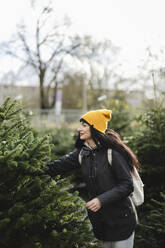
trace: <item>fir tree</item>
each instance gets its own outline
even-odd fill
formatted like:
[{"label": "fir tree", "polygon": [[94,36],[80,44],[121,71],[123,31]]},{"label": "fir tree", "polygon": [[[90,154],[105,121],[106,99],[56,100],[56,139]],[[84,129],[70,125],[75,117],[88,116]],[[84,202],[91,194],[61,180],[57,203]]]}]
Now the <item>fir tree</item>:
[{"label": "fir tree", "polygon": [[135,237],[135,247],[154,248],[163,248],[165,244],[164,232],[165,232],[164,225],[165,227],[164,216],[164,202],[165,186],[164,182],[165,168],[165,158],[164,154],[165,148],[165,108],[158,106],[150,109],[139,116],[137,124],[137,131],[135,131],[133,136],[128,138],[130,147],[132,147],[137,155],[142,166],[142,178],[144,183],[145,201],[138,211],[139,215],[140,224]]},{"label": "fir tree", "polygon": [[54,181],[48,176],[43,174],[45,163],[50,159],[51,147],[47,136],[41,136],[29,126],[28,121],[24,117],[24,113],[19,106],[18,102],[7,99],[0,108],[0,237],[0,248],[33,248],[37,247],[42,248],[59,248],[96,247],[92,241],[93,237],[91,233],[91,228],[87,219],[84,201],[79,198],[76,192],[72,194],[69,193],[69,187],[68,180],[57,177]]},{"label": "fir tree", "polygon": [[152,108],[140,115],[138,119],[137,130],[132,137],[129,138],[130,142],[129,144],[133,149],[137,155],[142,165],[142,176],[145,183],[145,194],[146,200],[153,198],[160,201],[160,193],[165,191],[164,177],[165,171],[165,158],[164,154],[165,148],[165,108],[161,107],[156,108]]},{"label": "fir tree", "polygon": [[141,225],[141,228],[139,228],[139,232],[137,234],[137,247],[152,248],[164,248],[165,246],[165,194],[161,192],[160,196],[161,198],[161,202],[153,199],[151,199],[150,203],[147,204],[148,210],[149,210],[147,214],[146,213],[146,218]]}]

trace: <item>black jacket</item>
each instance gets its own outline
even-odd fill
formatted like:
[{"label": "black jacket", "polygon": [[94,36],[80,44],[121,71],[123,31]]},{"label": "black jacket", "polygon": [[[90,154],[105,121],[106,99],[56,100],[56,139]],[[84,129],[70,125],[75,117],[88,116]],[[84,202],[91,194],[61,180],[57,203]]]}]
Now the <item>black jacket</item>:
[{"label": "black jacket", "polygon": [[81,166],[79,160],[79,156],[80,150],[75,150],[69,154],[64,156],[58,160],[48,163],[47,162],[48,170],[45,172],[51,176],[55,176],[81,167],[82,174],[88,190],[90,200],[96,197],[100,200],[102,205],[101,209],[96,212],[92,212],[91,210],[88,210],[88,215],[92,225],[95,236],[97,238],[100,240],[109,241],[117,241],[127,239],[132,233],[135,229],[137,223],[135,213],[132,206],[130,199],[128,197],[133,190],[133,183],[131,174],[130,169],[128,164],[122,155],[118,152],[114,150],[112,152],[112,165],[110,165],[108,161],[107,151],[104,147],[98,146],[93,149],[84,146],[81,151],[82,159]]}]

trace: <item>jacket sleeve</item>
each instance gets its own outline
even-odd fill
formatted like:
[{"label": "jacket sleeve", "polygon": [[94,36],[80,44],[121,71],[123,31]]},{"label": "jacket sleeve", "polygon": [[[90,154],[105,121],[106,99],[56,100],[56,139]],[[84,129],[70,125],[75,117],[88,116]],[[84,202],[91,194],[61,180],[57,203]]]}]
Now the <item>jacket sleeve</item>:
[{"label": "jacket sleeve", "polygon": [[103,206],[110,203],[114,203],[127,197],[133,192],[133,182],[131,172],[128,164],[124,157],[118,152],[117,151],[113,151],[112,154],[112,166],[112,170],[116,179],[116,185],[111,189],[99,195],[98,197],[101,202],[102,206]]},{"label": "jacket sleeve", "polygon": [[79,150],[75,149],[74,151],[64,156],[57,160],[50,162],[49,161],[46,165],[45,174],[50,175],[52,177],[66,173],[79,168],[80,166],[79,162],[78,161]]}]

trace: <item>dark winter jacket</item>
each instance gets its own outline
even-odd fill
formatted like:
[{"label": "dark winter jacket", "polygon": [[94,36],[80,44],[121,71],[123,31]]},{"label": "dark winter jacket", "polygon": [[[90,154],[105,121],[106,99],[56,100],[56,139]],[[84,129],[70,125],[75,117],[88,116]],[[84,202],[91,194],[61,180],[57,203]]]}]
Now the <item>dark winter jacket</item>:
[{"label": "dark winter jacket", "polygon": [[46,173],[51,176],[55,176],[81,167],[82,174],[88,190],[89,196],[89,200],[97,197],[101,202],[102,207],[96,212],[92,212],[91,210],[88,210],[88,215],[92,225],[95,236],[97,238],[100,240],[109,241],[117,241],[127,239],[135,229],[137,223],[134,211],[130,200],[128,197],[133,190],[133,184],[132,177],[130,171],[129,165],[124,158],[120,153],[114,150],[112,152],[112,166],[110,166],[108,160],[107,151],[104,147],[98,146],[93,149],[84,146],[81,151],[82,161],[80,166],[79,160],[79,156],[80,150],[75,150],[69,154],[64,156],[58,160],[53,162],[47,163],[48,169]]}]

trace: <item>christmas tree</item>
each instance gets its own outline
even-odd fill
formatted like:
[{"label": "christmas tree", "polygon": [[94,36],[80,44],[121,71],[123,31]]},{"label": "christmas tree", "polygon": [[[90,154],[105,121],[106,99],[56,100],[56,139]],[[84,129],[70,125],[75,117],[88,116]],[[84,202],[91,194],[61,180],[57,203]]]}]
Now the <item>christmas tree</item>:
[{"label": "christmas tree", "polygon": [[136,232],[135,241],[135,247],[154,248],[161,248],[165,247],[165,236],[164,238],[165,230],[165,220],[164,216],[165,206],[165,186],[164,182],[165,168],[165,158],[164,154],[165,148],[165,108],[160,105],[151,108],[140,115],[137,120],[137,130],[132,137],[130,137],[131,142],[130,145],[136,153],[142,166],[142,172],[141,174],[144,185],[145,198],[144,204],[138,209],[138,213],[140,222],[139,228]]},{"label": "christmas tree", "polygon": [[148,244],[148,247],[151,248],[164,248],[165,246],[165,195],[164,193],[160,193],[161,198],[161,202],[160,202],[156,200],[152,199],[151,204],[149,204],[150,211],[147,217],[147,220],[145,228],[146,230],[146,235],[147,233],[150,237]]},{"label": "christmas tree", "polygon": [[45,163],[50,160],[51,147],[48,136],[44,137],[31,128],[23,111],[17,101],[13,102],[8,98],[0,108],[0,238],[0,248],[32,248],[36,247],[43,248],[57,248],[96,247],[92,241],[93,237],[88,219],[86,217],[86,213],[84,201],[79,198],[76,192],[72,194],[69,193],[70,184],[67,179],[62,179],[58,176],[53,180],[48,175],[44,175],[44,171]]}]

